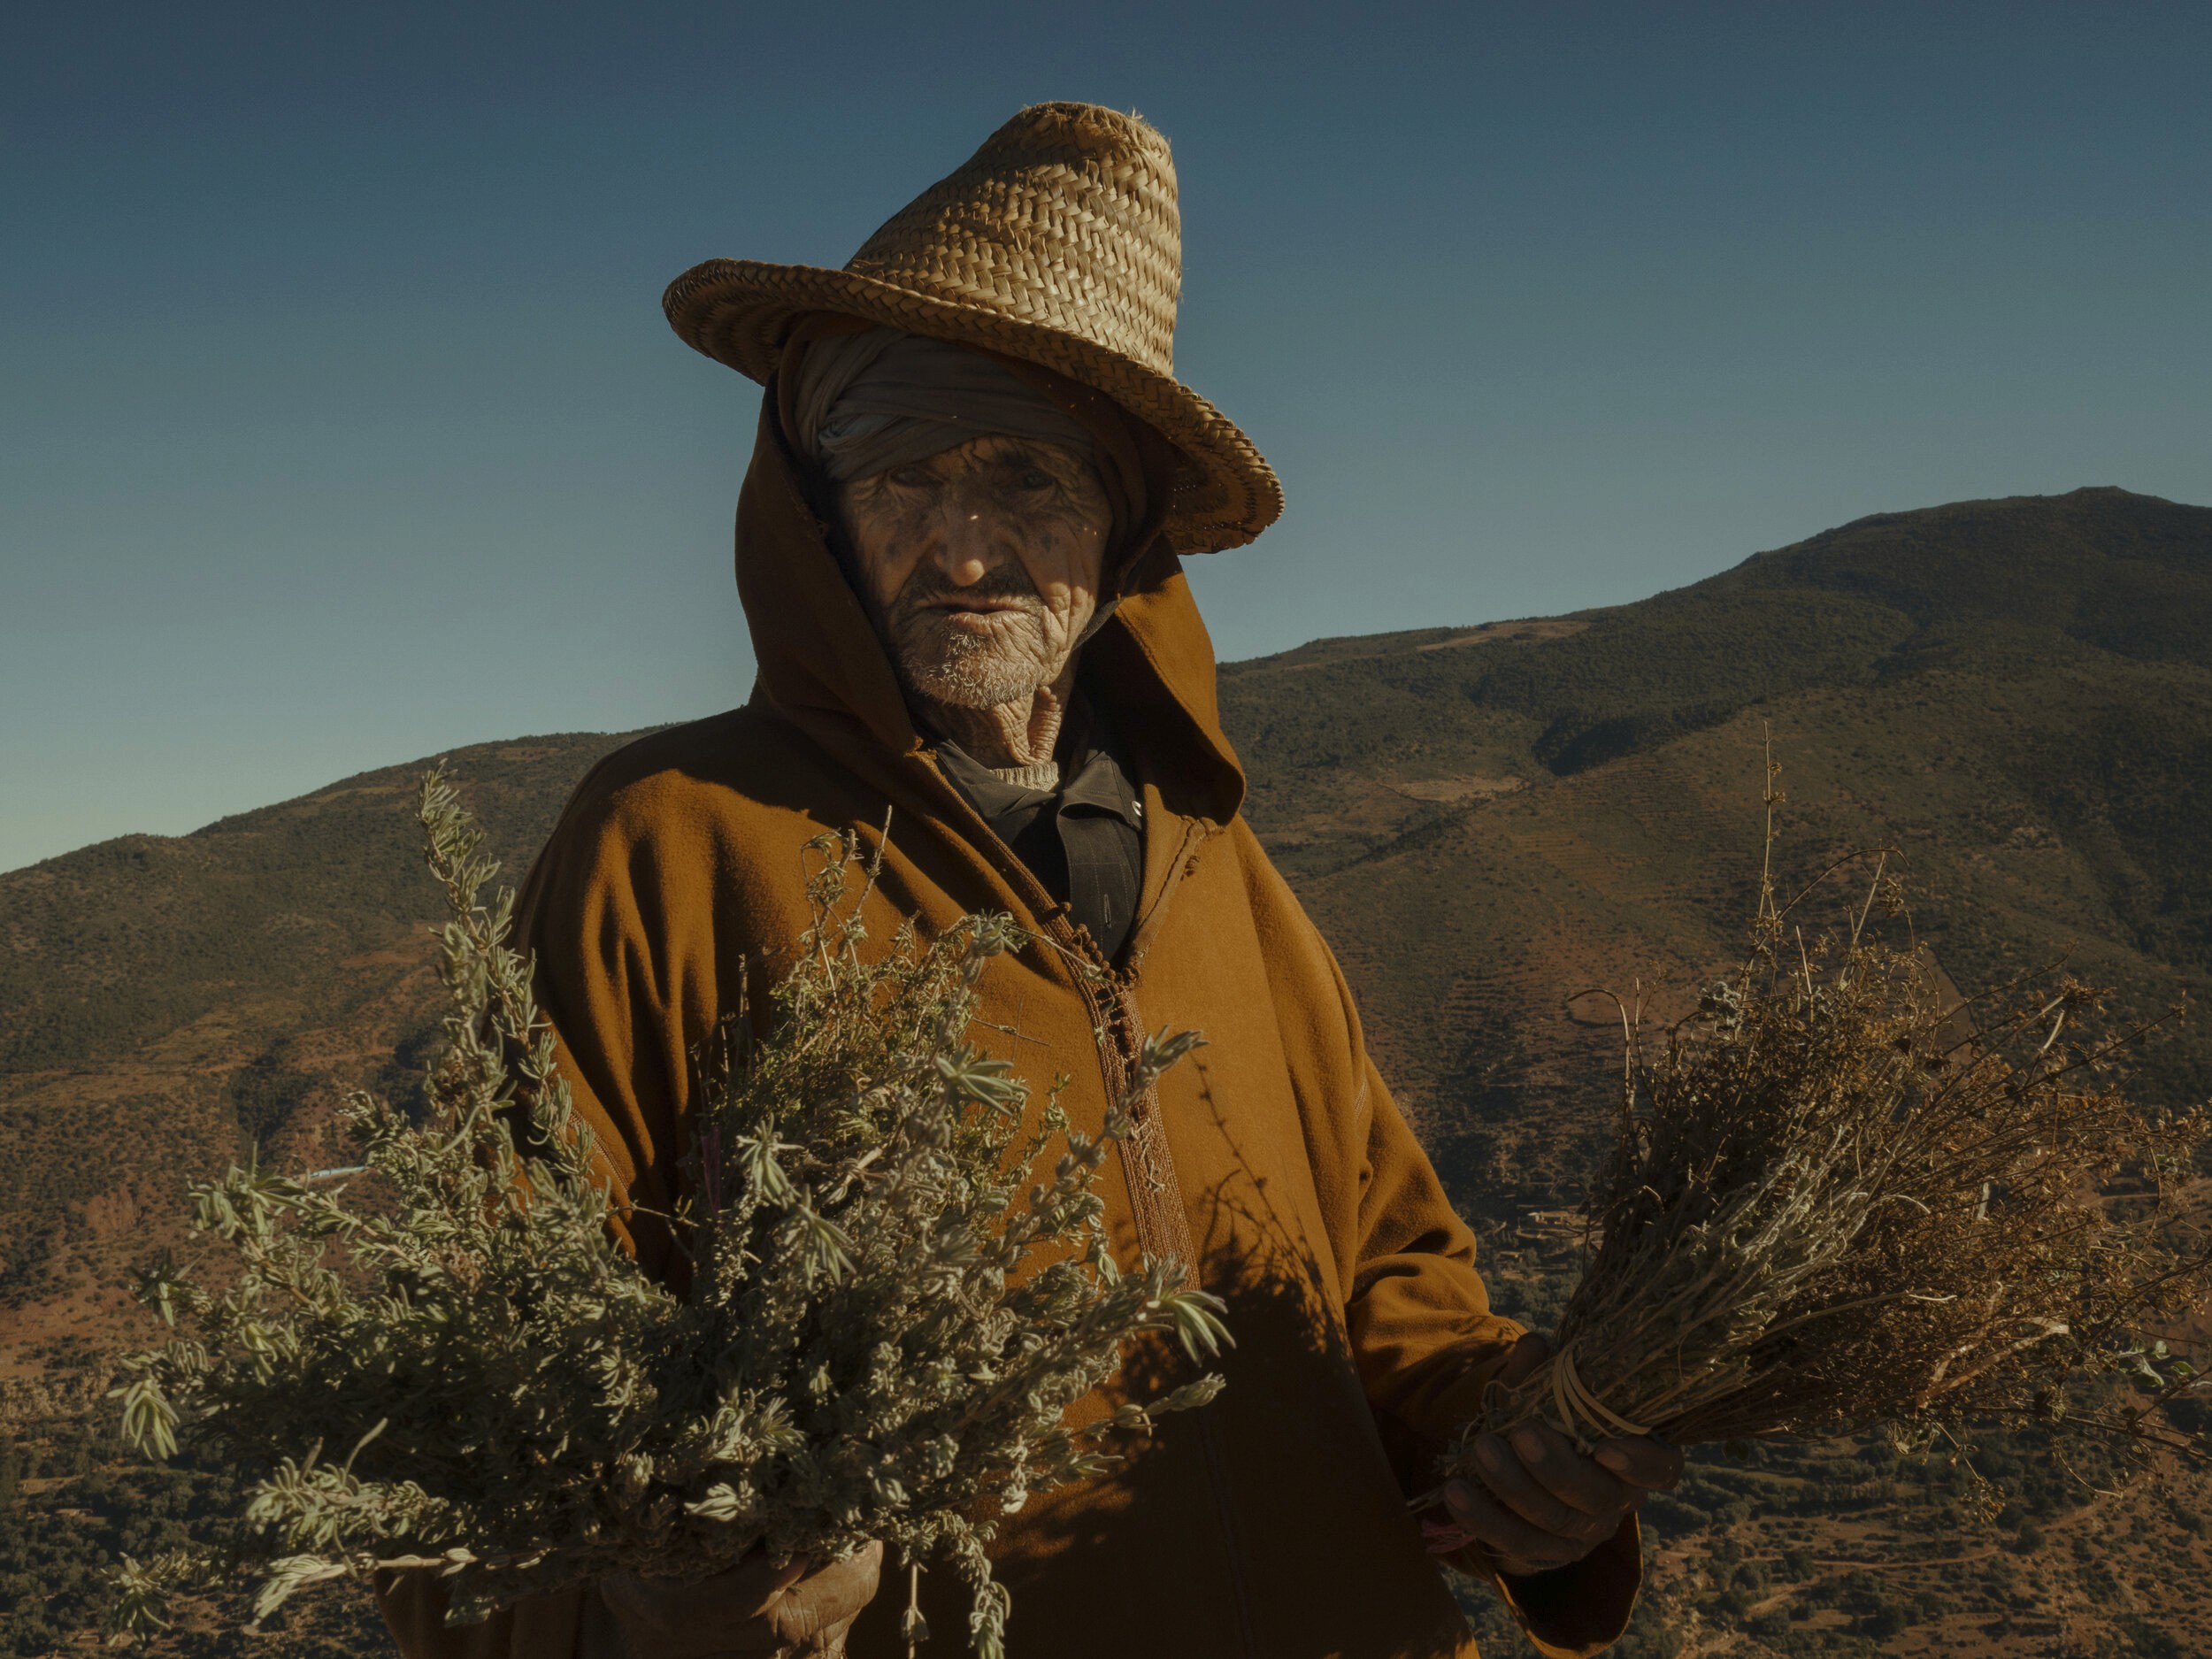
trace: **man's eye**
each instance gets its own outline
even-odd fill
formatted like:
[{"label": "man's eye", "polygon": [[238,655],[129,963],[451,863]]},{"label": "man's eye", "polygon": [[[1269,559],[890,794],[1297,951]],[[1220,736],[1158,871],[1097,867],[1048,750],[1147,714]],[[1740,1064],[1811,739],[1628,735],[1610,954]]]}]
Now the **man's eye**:
[{"label": "man's eye", "polygon": [[885,475],[891,483],[901,488],[912,488],[925,487],[930,480],[926,469],[917,464],[909,464],[889,468]]},{"label": "man's eye", "polygon": [[1050,474],[1041,469],[1033,467],[1024,470],[1018,476],[1018,481],[1023,488],[1034,491],[1049,488],[1054,481]]}]

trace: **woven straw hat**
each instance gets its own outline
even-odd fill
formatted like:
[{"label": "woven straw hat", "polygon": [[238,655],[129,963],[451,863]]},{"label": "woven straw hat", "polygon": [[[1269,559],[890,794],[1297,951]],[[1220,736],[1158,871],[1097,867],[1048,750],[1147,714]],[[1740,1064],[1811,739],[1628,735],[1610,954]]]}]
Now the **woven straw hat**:
[{"label": "woven straw hat", "polygon": [[1165,138],[1141,119],[1091,104],[1051,102],[1025,109],[988,138],[971,159],[886,222],[841,270],[716,258],[692,267],[667,288],[663,305],[675,333],[695,349],[762,382],[772,373],[794,319],[807,312],[834,311],[1034,362],[1105,393],[1175,445],[1186,463],[1171,495],[1165,531],[1179,551],[1211,551],[1249,542],[1281,512],[1277,477],[1242,432],[1172,373],[1172,336],[1180,283],[1179,219],[1172,162]]}]

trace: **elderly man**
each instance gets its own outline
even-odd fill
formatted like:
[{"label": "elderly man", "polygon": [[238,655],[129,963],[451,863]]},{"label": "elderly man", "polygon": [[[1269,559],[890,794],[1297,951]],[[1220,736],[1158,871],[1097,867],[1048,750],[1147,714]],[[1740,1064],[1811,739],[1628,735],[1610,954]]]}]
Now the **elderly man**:
[{"label": "elderly man", "polygon": [[[695,1047],[746,989],[758,1009],[805,920],[800,849],[827,827],[889,837],[869,920],[880,939],[905,915],[933,928],[975,910],[1010,912],[1035,942],[987,971],[984,1021],[1032,1079],[1070,1078],[1063,1102],[1094,1132],[1148,1027],[1198,1027],[1210,1044],[1145,1099],[1105,1201],[1122,1251],[1177,1255],[1230,1304],[1229,1390],[1089,1485],[1052,1493],[1005,1522],[995,1559],[1012,1596],[1011,1649],[1042,1659],[1471,1655],[1474,1648],[1432,1552],[1491,1578],[1545,1653],[1591,1654],[1622,1631],[1640,1572],[1635,1504],[1678,1472],[1677,1455],[1647,1440],[1604,1443],[1587,1455],[1542,1428],[1485,1441],[1483,1485],[1455,1484],[1429,1537],[1407,1509],[1443,1438],[1478,1410],[1485,1385],[1542,1363],[1542,1343],[1489,1311],[1472,1243],[1369,1060],[1350,996],[1329,952],[1239,814],[1245,782],[1216,715],[1213,655],[1179,561],[1251,541],[1280,510],[1275,479],[1242,434],[1170,373],[1180,256],[1167,144],[1142,121],[1088,105],[1030,108],[882,228],[841,272],[716,260],[683,275],[665,300],[680,335],[768,387],[737,521],[736,572],[760,667],[745,707],[632,744],[581,784],[526,884],[520,915],[577,1104],[597,1133],[641,1261],[680,1271],[650,1217],[674,1199]],[[403,1579],[386,1608],[410,1655],[455,1655],[894,1653],[903,1592],[877,1595],[879,1551],[834,1563],[747,1567],[699,1585],[621,1580],[526,1605],[473,1631],[440,1629],[434,1586]],[[960,1647],[957,1586],[922,1598],[948,1647]]]}]

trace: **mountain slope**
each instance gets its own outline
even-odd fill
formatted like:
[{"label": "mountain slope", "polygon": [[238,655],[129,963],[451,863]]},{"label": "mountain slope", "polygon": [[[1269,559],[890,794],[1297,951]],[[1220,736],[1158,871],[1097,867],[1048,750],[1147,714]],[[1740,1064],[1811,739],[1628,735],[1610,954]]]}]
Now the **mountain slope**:
[{"label": "mountain slope", "polygon": [[[1678,1003],[1737,950],[1759,873],[1764,745],[1785,766],[1778,859],[1792,881],[1850,849],[1886,848],[1909,879],[1920,934],[1969,988],[2062,956],[2136,1010],[2164,1007],[2212,974],[2212,511],[2103,489],[1867,518],[1642,603],[1560,618],[1325,641],[1221,671],[1223,714],[1254,779],[1248,813],[1344,960],[1377,1053],[1465,1211],[1488,1233],[1500,1301],[1540,1318],[1563,1290],[1563,1233],[1542,1214],[1572,1202],[1606,1124],[1619,1026],[1611,1004],[1574,994],[1599,986]],[[435,912],[406,810],[413,765],[373,772],[179,839],[127,837],[0,877],[0,1123],[16,1153],[0,1172],[0,1392],[19,1415],[50,1406],[72,1363],[113,1340],[123,1265],[173,1228],[181,1186],[256,1140],[279,1163],[328,1162],[327,1109],[342,1086],[412,1087],[437,1001],[424,927]],[[1834,1463],[1699,1475],[1658,1529],[1703,1553],[1670,1556],[1648,1639],[1727,1647],[1786,1601],[1794,1652],[1943,1649],[2033,1652],[1956,1609],[1875,1628],[1942,1590],[1919,1585],[1911,1526],[1959,1526],[1960,1496],[1869,1463],[1849,1490],[1890,1489],[1904,1532],[1862,1532],[1833,1502]],[[2183,1555],[2139,1609],[2147,1632],[2186,1629],[2204,1565],[2177,1516],[2037,1488],[2038,1524],[2079,1528],[2075,1566],[2023,1561],[2035,1618],[2067,1642],[2113,1605],[2083,1574],[2116,1570],[2092,1540],[2138,1518]],[[483,746],[453,757],[511,873],[518,873],[580,773],[621,739],[592,734]],[[2212,1042],[2188,1026],[2147,1056],[2139,1087],[2175,1104],[2212,1095]],[[1896,1558],[1861,1586],[1801,1561],[1779,1591],[1794,1504],[1824,1548]],[[1770,1563],[1758,1596],[1704,1563],[1730,1552]]]},{"label": "mountain slope", "polygon": [[[140,1217],[173,1202],[187,1172],[203,1172],[252,1139],[277,1134],[303,1102],[329,1102],[342,1084],[403,1082],[436,999],[424,930],[436,909],[408,806],[419,764],[365,774],[289,803],[222,820],[184,838],[128,836],[0,877],[0,1125],[16,1155],[0,1166],[0,1296],[20,1306],[27,1286],[50,1271],[81,1283],[87,1247],[132,1233]],[[595,735],[480,746],[464,763],[497,853],[517,874],[548,830],[576,776],[622,739]]]},{"label": "mountain slope", "polygon": [[[1785,771],[1783,867],[1803,874],[1845,849],[1892,847],[1911,885],[1919,931],[1962,983],[1978,985],[2061,956],[2142,1010],[2163,1007],[2212,973],[2212,511],[2100,489],[1866,518],[1640,604],[1528,623],[1327,641],[1223,670],[1224,714],[1257,780],[1250,815],[1345,959],[1391,1073],[1437,1141],[1556,1141],[1588,1112],[1561,1113],[1598,1078],[1610,1018],[1563,1002],[1575,990],[1662,977],[1681,986],[1726,960],[1750,910],[1760,851],[1759,790],[1767,735]],[[1525,1182],[1486,1152],[1463,1169],[1463,1202],[1476,1207],[1573,1190],[1577,1161],[1537,1156]],[[2212,1095],[2212,1048],[2186,1028],[2146,1058],[2145,1090],[2173,1103]]]},{"label": "mountain slope", "polygon": [[[1501,1148],[1574,1139],[1602,1071],[1608,1023],[1561,1000],[1581,987],[1702,973],[1726,958],[1750,902],[1763,731],[1787,770],[1783,857],[1806,865],[1841,847],[1894,846],[1910,874],[1922,933],[1969,984],[2064,954],[2146,1008],[2170,1000],[2212,968],[2212,825],[2205,757],[2212,749],[2212,511],[2104,489],[1868,518],[1644,603],[1561,618],[1338,641],[1223,669],[1222,708],[1255,780],[1248,814],[1344,956],[1391,1073],[1440,1146],[1466,1142],[1462,1201],[1485,1210],[1571,1193],[1578,1172],[1572,1151],[1509,1158]],[[415,766],[368,774],[181,838],[127,837],[0,877],[0,1122],[19,1151],[0,1182],[0,1294],[20,1302],[96,1237],[126,1230],[160,1185],[286,1127],[294,1104],[358,1079],[404,1084],[434,997],[419,929],[433,914],[404,807]],[[619,739],[586,735],[486,746],[457,757],[500,852],[518,871],[578,773]],[[2188,1033],[2151,1057],[2150,1084],[2176,1101],[2212,1092],[2203,1046]]]}]

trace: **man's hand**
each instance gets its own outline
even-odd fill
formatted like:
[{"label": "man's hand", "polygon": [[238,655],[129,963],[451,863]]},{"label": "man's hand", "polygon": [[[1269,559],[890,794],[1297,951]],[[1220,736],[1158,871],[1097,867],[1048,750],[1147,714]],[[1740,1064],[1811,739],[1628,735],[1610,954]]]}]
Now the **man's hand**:
[{"label": "man's hand", "polygon": [[615,1575],[600,1581],[600,1597],[614,1616],[634,1659],[723,1659],[726,1655],[842,1655],[852,1623],[877,1592],[882,1556],[881,1544],[872,1543],[854,1555],[816,1571],[803,1558],[775,1570],[758,1554],[718,1576],[695,1582]]},{"label": "man's hand", "polygon": [[[1624,1517],[1639,1505],[1647,1492],[1672,1488],[1683,1471],[1681,1453],[1651,1438],[1600,1440],[1587,1456],[1549,1425],[1533,1423],[1477,1438],[1472,1448],[1481,1483],[1455,1479],[1443,1491],[1452,1525],[1429,1527],[1431,1553],[1448,1555],[1474,1545],[1505,1575],[1522,1576],[1578,1562],[1617,1532]],[[1526,1379],[1548,1362],[1553,1349],[1546,1337],[1523,1336],[1510,1353],[1499,1379],[1509,1387]]]}]

